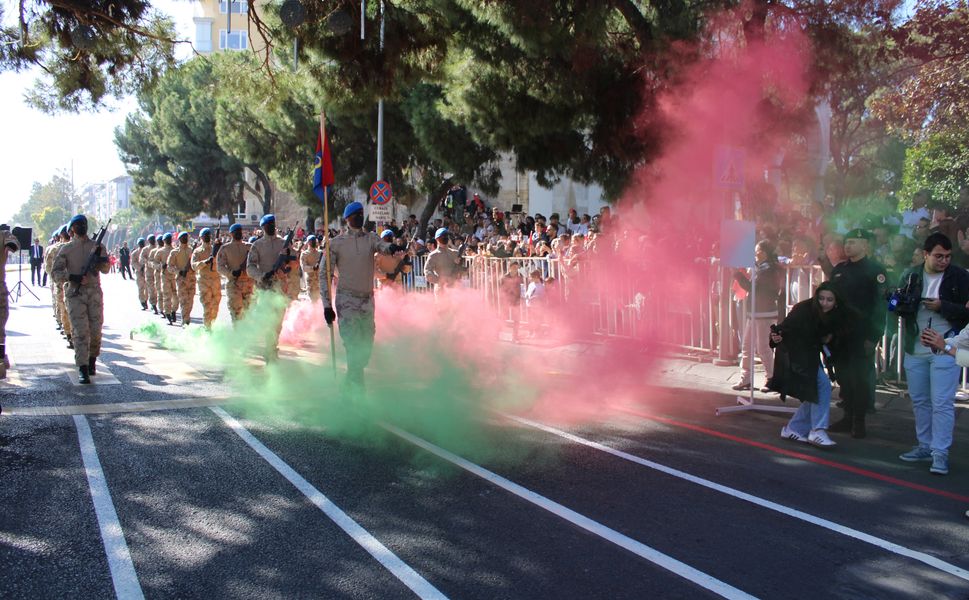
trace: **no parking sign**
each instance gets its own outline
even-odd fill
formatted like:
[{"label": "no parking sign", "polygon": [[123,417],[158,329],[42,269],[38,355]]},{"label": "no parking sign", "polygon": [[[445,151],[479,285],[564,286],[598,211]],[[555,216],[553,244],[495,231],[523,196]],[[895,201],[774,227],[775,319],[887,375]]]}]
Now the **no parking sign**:
[{"label": "no parking sign", "polygon": [[393,197],[392,187],[389,182],[382,180],[378,180],[370,187],[370,193],[369,220],[376,222],[389,222],[392,218],[391,201]]}]

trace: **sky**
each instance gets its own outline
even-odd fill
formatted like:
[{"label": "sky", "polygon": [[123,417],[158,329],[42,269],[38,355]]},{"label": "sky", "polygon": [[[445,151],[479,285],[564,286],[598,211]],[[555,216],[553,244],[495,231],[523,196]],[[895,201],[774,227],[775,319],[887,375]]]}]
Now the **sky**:
[{"label": "sky", "polygon": [[[7,222],[28,197],[34,182],[45,183],[60,171],[70,177],[72,170],[75,184],[78,188],[88,183],[105,181],[126,173],[114,145],[114,128],[124,123],[125,116],[137,107],[133,98],[109,101],[109,108],[96,113],[48,115],[27,105],[24,100],[25,93],[32,88],[37,75],[37,69],[20,73],[0,72],[0,112],[3,116],[5,140],[0,146],[0,163],[3,167],[4,193],[0,202],[0,222]],[[159,10],[172,16],[175,20],[180,39],[192,39],[194,32],[193,20],[194,2],[187,0],[153,0],[153,5]]]}]

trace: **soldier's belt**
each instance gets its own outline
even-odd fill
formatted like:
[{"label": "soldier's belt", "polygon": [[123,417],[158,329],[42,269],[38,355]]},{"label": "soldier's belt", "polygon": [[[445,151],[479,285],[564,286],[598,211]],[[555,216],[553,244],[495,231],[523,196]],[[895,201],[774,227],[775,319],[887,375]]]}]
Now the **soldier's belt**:
[{"label": "soldier's belt", "polygon": [[368,293],[359,292],[345,289],[340,289],[338,286],[337,294],[343,294],[362,299],[370,299],[373,295],[373,290]]}]

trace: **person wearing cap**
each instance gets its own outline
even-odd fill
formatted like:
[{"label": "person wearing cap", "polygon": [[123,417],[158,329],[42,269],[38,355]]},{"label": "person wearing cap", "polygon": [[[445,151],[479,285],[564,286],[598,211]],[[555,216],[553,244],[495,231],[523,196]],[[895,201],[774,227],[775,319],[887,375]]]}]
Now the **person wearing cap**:
[{"label": "person wearing cap", "polygon": [[435,285],[435,291],[439,291],[452,285],[459,279],[461,268],[461,257],[459,252],[448,246],[449,233],[447,228],[441,227],[435,233],[436,248],[429,253],[425,266],[425,275],[428,282]]},{"label": "person wearing cap", "polygon": [[206,329],[210,329],[212,324],[217,317],[221,296],[221,277],[215,268],[217,254],[220,250],[219,246],[213,244],[213,236],[210,228],[203,228],[200,232],[200,238],[201,242],[191,255],[191,267],[195,274],[200,299],[203,309],[203,324]]},{"label": "person wearing cap", "polygon": [[844,412],[843,417],[828,428],[830,432],[849,433],[855,438],[864,438],[866,434],[866,411],[874,406],[875,390],[875,349],[884,332],[887,312],[886,291],[886,273],[883,267],[868,256],[872,234],[865,229],[854,229],[845,234],[844,251],[847,260],[832,268],[831,279],[838,296],[842,298],[850,312],[854,313],[854,333],[845,340],[841,358],[837,359],[837,369]]},{"label": "person wearing cap", "polygon": [[169,267],[169,260],[175,251],[173,244],[173,234],[169,232],[163,236],[163,247],[156,255],[156,262],[160,271],[161,275],[163,314],[168,321],[170,325],[175,325],[176,313],[178,306],[177,283],[177,272]]},{"label": "person wearing cap", "polygon": [[[52,275],[55,282],[66,285],[65,299],[68,317],[71,323],[76,365],[79,370],[79,383],[90,384],[90,377],[96,374],[96,360],[100,354],[103,322],[103,296],[100,284],[100,274],[109,272],[108,254],[105,248],[87,237],[88,223],[85,215],[77,215],[70,220],[69,227],[73,234],[72,240],[59,248],[53,264]],[[91,255],[98,257],[94,271],[84,273]]]},{"label": "person wearing cap", "polygon": [[[396,284],[398,275],[403,269],[402,265],[406,259],[406,253],[401,255],[396,252],[392,254],[384,254],[379,252],[374,254],[375,268],[375,274],[378,284],[382,287]],[[391,229],[386,229],[381,232],[380,237],[381,241],[389,243],[394,243],[394,231]],[[399,246],[402,250],[407,246]]]},{"label": "person wearing cap", "polygon": [[[62,231],[66,233],[66,226],[63,226],[55,231],[50,242],[45,250],[44,261],[45,276],[50,277],[53,261],[57,250],[65,240],[62,236]],[[52,310],[59,330],[63,331],[63,327],[58,302],[58,289],[62,287],[51,280]]]},{"label": "person wearing cap", "polygon": [[[65,298],[66,284],[54,282],[53,285],[57,307],[57,312],[63,335],[67,341],[67,348],[74,349],[72,338],[72,331],[67,309]],[[59,242],[57,246],[57,250],[66,244],[71,240],[72,233],[66,223],[59,232]],[[56,255],[56,250],[52,255],[50,259],[51,269],[50,267],[51,279],[53,282],[53,268]]]},{"label": "person wearing cap", "polygon": [[[323,274],[320,283],[320,290],[324,305],[324,318],[329,326],[339,317],[339,330],[347,355],[346,384],[362,390],[364,382],[364,371],[371,357],[375,333],[374,298],[375,253],[393,254],[404,250],[364,229],[364,208],[360,202],[352,202],[346,206],[343,215],[348,227],[346,231],[330,241],[330,281],[326,276],[326,262],[320,263]],[[332,278],[338,274],[338,283],[335,292],[331,297]]]},{"label": "person wearing cap", "polygon": [[7,369],[9,365],[5,350],[5,331],[9,313],[8,292],[5,278],[8,255],[20,251],[20,245],[15,235],[13,235],[7,225],[1,225],[0,230],[0,379],[5,378]]},{"label": "person wearing cap", "polygon": [[320,261],[322,255],[318,247],[318,238],[314,235],[310,235],[306,240],[306,244],[300,255],[300,262],[308,295],[312,303],[320,302]]},{"label": "person wearing cap", "polygon": [[155,268],[153,258],[153,253],[157,250],[156,237],[153,233],[146,238],[146,246],[141,255],[141,262],[146,284],[147,299],[154,313],[158,315],[158,291],[155,278]]},{"label": "person wearing cap", "polygon": [[917,445],[898,458],[906,462],[931,462],[930,472],[939,475],[948,474],[948,460],[955,424],[955,393],[958,388],[961,372],[956,349],[969,345],[969,307],[969,273],[952,263],[953,243],[943,233],[930,234],[924,244],[925,264],[905,270],[898,286],[921,299],[915,308],[899,302],[895,311],[904,319],[904,363],[907,385],[914,415]]},{"label": "person wearing cap", "polygon": [[241,224],[235,223],[229,227],[230,241],[222,247],[216,257],[217,270],[226,280],[226,286],[227,304],[233,323],[237,322],[242,317],[244,310],[248,307],[254,288],[254,283],[246,270],[248,255],[251,247],[249,243],[243,240],[243,233]]},{"label": "person wearing cap", "polygon": [[176,291],[183,327],[187,327],[191,321],[191,313],[193,309],[196,290],[196,278],[192,263],[192,248],[190,244],[190,234],[182,231],[178,236],[178,246],[170,255],[168,261],[168,269],[175,273]]},{"label": "person wearing cap", "polygon": [[[248,256],[246,270],[258,288],[266,292],[274,292],[288,298],[290,297],[290,272],[296,267],[293,263],[297,258],[285,245],[285,239],[277,235],[276,220],[274,214],[266,214],[259,223],[265,235],[252,243]],[[274,322],[275,334],[267,336],[265,357],[267,362],[275,359],[278,355],[278,337],[281,330],[284,312],[280,312]],[[288,256],[281,269],[274,270],[278,259],[282,255]]]},{"label": "person wearing cap", "polygon": [[138,298],[143,310],[147,310],[147,305],[148,295],[142,254],[145,250],[146,244],[146,239],[140,236],[137,240],[137,247],[130,254],[130,266],[134,271],[134,276],[137,286]]}]

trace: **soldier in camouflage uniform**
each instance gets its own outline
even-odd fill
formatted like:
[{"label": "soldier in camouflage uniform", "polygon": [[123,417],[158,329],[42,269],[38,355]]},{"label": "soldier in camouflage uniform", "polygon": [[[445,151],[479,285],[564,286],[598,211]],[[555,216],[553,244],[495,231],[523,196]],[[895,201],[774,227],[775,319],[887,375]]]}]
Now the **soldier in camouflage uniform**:
[{"label": "soldier in camouflage uniform", "polygon": [[306,245],[303,249],[300,256],[300,262],[304,276],[308,295],[312,303],[320,301],[320,267],[321,253],[318,247],[318,238],[314,235],[310,235],[306,240]]},{"label": "soldier in camouflage uniform", "polygon": [[[49,280],[53,264],[53,260],[57,250],[62,242],[62,231],[66,231],[66,225],[54,232],[50,243],[45,250],[44,257],[44,268]],[[52,307],[58,330],[63,330],[57,297],[57,290],[59,286],[51,278],[52,283],[50,287],[52,298]]]},{"label": "soldier in camouflage uniform", "polygon": [[157,248],[155,235],[149,235],[146,240],[146,246],[141,255],[141,260],[145,279],[147,295],[147,301],[151,306],[154,313],[158,314],[158,291],[156,285],[155,265],[153,255]]},{"label": "soldier in camouflage uniform", "polygon": [[240,319],[248,305],[254,289],[254,284],[246,269],[250,245],[242,240],[242,227],[237,223],[230,226],[229,231],[231,239],[229,243],[223,246],[216,257],[217,270],[226,280],[227,303],[233,323]]},{"label": "soldier in camouflage uniform", "polygon": [[[247,271],[260,290],[277,293],[289,298],[290,273],[295,266],[296,256],[291,254],[285,246],[285,240],[276,234],[276,223],[274,215],[266,214],[259,223],[265,234],[253,243],[248,256]],[[278,336],[282,326],[283,313],[280,313],[274,324],[275,334],[267,336],[266,361],[274,360],[278,354]],[[279,257],[284,254],[290,257],[281,268],[274,270]]]},{"label": "soldier in camouflage uniform", "polygon": [[[374,256],[376,252],[387,254],[401,252],[405,249],[382,240],[374,233],[363,230],[363,205],[358,202],[352,202],[345,208],[344,215],[349,227],[347,231],[333,239],[330,244],[331,278],[338,273],[338,284],[332,307],[329,302],[331,282],[325,276],[321,278],[321,295],[324,300],[324,317],[329,326],[339,317],[339,330],[347,355],[347,384],[362,389],[363,385],[364,370],[371,357],[375,333],[374,306]],[[325,262],[320,268],[326,269]]]},{"label": "soldier in camouflage uniform", "polygon": [[147,304],[148,294],[142,255],[146,247],[146,239],[139,237],[137,241],[137,247],[130,253],[130,266],[133,270],[137,286],[138,298],[143,310],[147,310]]},{"label": "soldier in camouflage uniform", "polygon": [[196,274],[200,298],[203,308],[203,325],[210,330],[212,322],[216,319],[221,299],[221,279],[219,272],[215,270],[217,254],[212,254],[215,250],[212,241],[212,231],[208,228],[203,228],[200,233],[201,243],[192,254],[191,265]]},{"label": "soldier in camouflage uniform", "polygon": [[172,245],[173,241],[173,237],[171,233],[166,233],[163,237],[163,248],[156,253],[156,262],[161,273],[162,292],[161,297],[163,314],[171,325],[174,325],[178,306],[177,284],[176,280],[177,272],[169,267],[169,259],[175,250]]},{"label": "soldier in camouflage uniform", "polygon": [[[171,250],[170,246],[166,247],[163,235],[156,238],[156,248],[152,255],[152,261],[155,271],[155,284],[157,292],[158,307],[159,313],[167,319],[167,315],[165,309],[166,304],[165,295],[165,284],[164,279],[165,263],[162,262],[162,254],[168,254]],[[165,234],[170,236],[172,234]],[[165,259],[167,262],[167,255]]]},{"label": "soldier in camouflage uniform", "polygon": [[[80,373],[79,382],[86,384],[96,372],[95,362],[100,353],[103,321],[103,297],[98,273],[107,273],[110,267],[106,250],[87,237],[87,218],[83,215],[78,215],[70,220],[70,228],[74,235],[73,239],[59,249],[54,261],[52,275],[55,281],[65,285],[65,298],[68,316],[72,325],[75,356],[75,361]],[[84,273],[89,257],[96,251],[99,258],[95,269],[88,273]]]},{"label": "soldier in camouflage uniform", "polygon": [[18,240],[11,232],[8,225],[0,225],[0,379],[5,378],[9,363],[5,351],[5,329],[9,314],[8,299],[8,291],[5,279],[7,258],[9,254],[20,251],[20,245]]},{"label": "soldier in camouflage uniform", "polygon": [[[65,297],[67,285],[55,282],[57,305],[64,336],[66,337],[68,343],[67,347],[72,350],[74,346],[72,339],[72,329],[70,319],[69,319]],[[73,231],[69,228],[66,229],[62,228],[61,244],[57,247],[59,248],[70,242],[73,236]],[[51,262],[51,278],[53,281],[53,275],[54,259],[57,257],[55,252]]]},{"label": "soldier in camouflage uniform", "polygon": [[178,235],[179,246],[170,254],[168,261],[168,270],[174,272],[177,289],[177,299],[183,327],[187,327],[191,321],[191,314],[194,304],[196,289],[196,276],[191,264],[193,250],[190,244],[190,236],[187,232],[183,232]]}]

